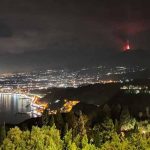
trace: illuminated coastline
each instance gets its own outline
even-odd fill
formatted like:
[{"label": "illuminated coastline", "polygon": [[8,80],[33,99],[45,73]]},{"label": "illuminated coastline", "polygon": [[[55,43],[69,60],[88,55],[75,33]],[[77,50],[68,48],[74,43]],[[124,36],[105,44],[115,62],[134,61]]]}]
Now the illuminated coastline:
[{"label": "illuminated coastline", "polygon": [[[26,114],[30,116],[31,117],[36,117],[41,116],[44,109],[46,108],[40,105],[42,104],[37,104],[36,101],[37,98],[40,98],[39,95],[31,94],[17,93],[0,92],[1,95],[8,95],[8,96],[10,95],[19,96],[19,99],[17,100],[21,99],[25,99],[26,101],[26,98],[29,102],[30,103],[26,106],[30,106],[31,107],[31,111],[27,112],[20,111],[16,113],[19,115],[19,114],[21,115]],[[39,111],[39,108],[43,110],[42,111]]]}]

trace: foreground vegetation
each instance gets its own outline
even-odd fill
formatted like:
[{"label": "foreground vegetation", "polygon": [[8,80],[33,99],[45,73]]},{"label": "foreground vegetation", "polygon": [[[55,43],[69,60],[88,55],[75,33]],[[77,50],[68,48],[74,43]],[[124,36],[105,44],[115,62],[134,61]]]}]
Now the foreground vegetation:
[{"label": "foreground vegetation", "polygon": [[113,119],[105,110],[105,115],[101,116],[100,120],[97,118],[91,121],[91,117],[82,114],[81,110],[78,114],[71,112],[67,114],[63,115],[64,114],[58,114],[54,116],[50,116],[45,112],[42,117],[41,120],[42,125],[37,124],[36,126],[32,126],[32,128],[28,128],[27,126],[23,126],[11,128],[6,135],[5,126],[1,126],[0,135],[1,144],[0,149],[5,150],[65,150],[150,150],[150,123],[148,120],[142,121],[136,121],[136,118],[131,117],[127,109],[123,109],[118,119]]}]

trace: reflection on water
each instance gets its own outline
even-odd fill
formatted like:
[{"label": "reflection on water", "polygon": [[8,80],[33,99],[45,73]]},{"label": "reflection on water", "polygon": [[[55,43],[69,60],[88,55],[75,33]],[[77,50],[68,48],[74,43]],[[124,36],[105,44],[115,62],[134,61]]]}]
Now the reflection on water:
[{"label": "reflection on water", "polygon": [[[6,122],[7,123],[18,123],[24,121],[24,120],[29,118],[31,117],[27,114],[24,113],[31,111],[30,110],[30,105],[29,107],[25,107],[29,105],[30,101],[29,99],[25,99],[20,96],[21,95],[13,94],[0,94],[0,123]],[[23,114],[18,114],[18,113],[22,113]]]}]

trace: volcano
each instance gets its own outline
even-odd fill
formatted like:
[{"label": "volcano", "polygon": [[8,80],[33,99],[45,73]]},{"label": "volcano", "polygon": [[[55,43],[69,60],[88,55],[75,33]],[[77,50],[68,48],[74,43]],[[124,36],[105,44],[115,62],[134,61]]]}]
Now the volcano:
[{"label": "volcano", "polygon": [[130,51],[131,47],[130,46],[129,40],[126,41],[128,42],[126,42],[124,47],[123,50],[126,51]]},{"label": "volcano", "polygon": [[133,66],[141,66],[148,67],[149,69],[150,65],[150,52],[146,50],[138,49],[128,49],[122,52],[120,52],[114,55],[112,59],[113,62],[112,63],[116,65],[120,65]]}]

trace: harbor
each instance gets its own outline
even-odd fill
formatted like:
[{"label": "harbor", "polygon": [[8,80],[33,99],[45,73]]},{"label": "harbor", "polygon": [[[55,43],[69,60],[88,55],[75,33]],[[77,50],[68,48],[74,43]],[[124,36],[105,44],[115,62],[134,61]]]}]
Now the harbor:
[{"label": "harbor", "polygon": [[13,93],[15,92],[9,93],[5,92],[1,92],[0,95],[0,104],[1,104],[0,108],[0,112],[1,124],[2,122],[11,123],[18,123],[30,118],[40,117],[41,116],[43,111],[46,107],[46,106],[45,102],[44,104],[40,102],[41,95],[26,93]]}]

